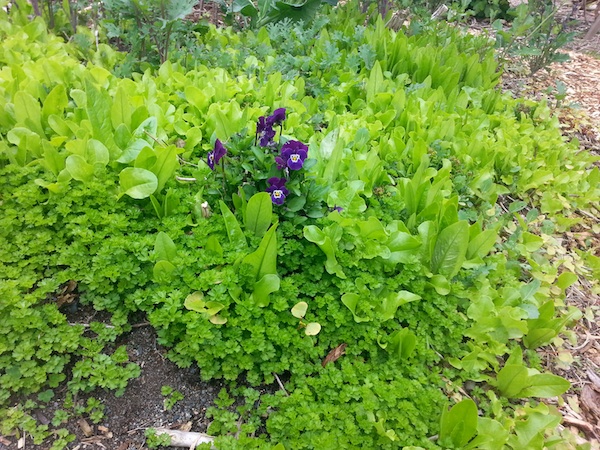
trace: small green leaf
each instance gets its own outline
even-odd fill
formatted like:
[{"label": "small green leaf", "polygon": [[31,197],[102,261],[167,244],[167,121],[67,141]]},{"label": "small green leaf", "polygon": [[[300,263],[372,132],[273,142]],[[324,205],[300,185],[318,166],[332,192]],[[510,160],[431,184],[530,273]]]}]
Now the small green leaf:
[{"label": "small green leaf", "polygon": [[68,172],[69,172],[73,179],[84,182],[89,181],[93,178],[94,174],[94,167],[85,160],[82,156],[78,155],[71,155],[66,158],[66,168]]},{"label": "small green leaf", "polygon": [[157,148],[156,153],[157,159],[155,164],[150,170],[156,175],[158,183],[157,190],[159,193],[163,189],[166,183],[173,177],[175,170],[180,166],[177,157],[177,151],[175,146],[170,146],[166,148]]},{"label": "small green leaf", "polygon": [[564,291],[565,290],[572,285],[578,280],[578,276],[574,273],[566,271],[565,270],[558,278],[556,282],[557,286]]},{"label": "small green leaf", "polygon": [[353,315],[355,322],[359,323],[362,322],[370,321],[370,318],[362,317],[357,316],[355,312],[360,296],[355,293],[345,293],[341,298],[342,303],[350,310]]},{"label": "small green leaf", "polygon": [[134,167],[139,168],[146,169],[151,171],[152,167],[156,164],[157,160],[157,156],[155,151],[150,147],[146,145],[140,151],[135,159],[134,163]]},{"label": "small green leaf", "polygon": [[48,119],[50,115],[55,115],[62,116],[65,109],[68,105],[68,98],[66,92],[65,86],[62,84],[57,84],[50,92],[46,97],[42,109],[42,116],[44,117],[44,121]]},{"label": "small green leaf", "polygon": [[239,248],[243,248],[247,247],[247,242],[240,225],[236,217],[227,206],[224,202],[220,201],[220,207],[227,231],[227,233],[230,243]]},{"label": "small green leaf", "polygon": [[513,201],[509,206],[509,212],[514,213],[515,213],[522,210],[527,207],[527,203],[523,201]]},{"label": "small green leaf", "polygon": [[92,128],[93,137],[98,140],[104,142],[110,149],[114,143],[113,132],[113,128],[111,122],[111,108],[112,100],[107,91],[103,88],[98,88],[90,81],[86,79],[85,86],[85,94],[87,100],[85,106],[86,112]]},{"label": "small green leaf", "polygon": [[211,301],[207,302],[206,301],[205,310],[201,312],[203,312],[211,316],[213,316],[225,308],[226,307],[222,303]]},{"label": "small green leaf", "polygon": [[437,293],[441,295],[448,295],[451,290],[451,286],[448,280],[442,275],[437,275],[431,276],[430,283],[434,288]]},{"label": "small green leaf", "polygon": [[529,387],[520,392],[519,397],[529,397],[548,398],[560,395],[566,392],[570,387],[569,381],[559,376],[547,373],[540,374],[536,374],[529,377]]},{"label": "small green leaf", "polygon": [[221,317],[217,315],[215,315],[211,317],[210,316],[209,321],[212,323],[216,325],[222,325],[227,323],[228,319],[226,318]]},{"label": "small green leaf", "polygon": [[172,240],[167,234],[163,232],[159,232],[156,237],[154,252],[156,253],[158,260],[165,260],[171,262],[175,259],[177,252],[176,246]]},{"label": "small green leaf", "polygon": [[155,192],[158,186],[158,181],[155,174],[145,169],[128,167],[123,169],[119,175],[120,180],[121,194],[122,195],[126,194],[135,199],[142,199],[147,198]]},{"label": "small green leaf", "polygon": [[303,231],[304,236],[307,240],[316,244],[323,251],[327,258],[325,265],[327,272],[335,275],[342,279],[347,278],[342,267],[338,262],[335,255],[335,251],[333,242],[330,236],[325,234],[321,229],[313,225],[305,227]]},{"label": "small green leaf", "polygon": [[397,330],[390,335],[388,339],[388,345],[386,349],[391,355],[400,359],[408,359],[413,352],[416,346],[417,341],[414,332],[407,328],[401,328],[403,329]]},{"label": "small green leaf", "polygon": [[234,0],[231,7],[233,13],[240,13],[245,16],[255,18],[258,16],[258,12],[256,8],[250,0]]},{"label": "small green leaf", "polygon": [[476,404],[470,399],[465,399],[452,407],[449,411],[445,409],[442,413],[439,438],[442,446],[458,449],[463,448],[475,435],[477,431],[477,427],[478,417]]},{"label": "small green leaf", "polygon": [[102,167],[106,166],[109,162],[110,156],[108,148],[101,142],[95,139],[91,139],[87,142],[86,149],[86,159],[88,163]]},{"label": "small green leaf", "polygon": [[65,155],[58,152],[56,148],[47,141],[43,140],[42,144],[44,156],[44,160],[43,165],[49,170],[56,176],[65,168],[66,161]]},{"label": "small green leaf", "polygon": [[384,321],[392,319],[394,317],[397,310],[400,306],[410,302],[416,301],[421,299],[421,296],[417,295],[405,290],[403,290],[398,292],[387,295],[383,300],[379,308],[378,309],[381,316],[381,320]]},{"label": "small green leaf", "polygon": [[291,310],[292,315],[297,318],[302,319],[305,315],[308,309],[308,305],[306,302],[302,301],[302,302],[297,303]]},{"label": "small green leaf", "polygon": [[528,232],[524,232],[522,236],[524,245],[527,251],[534,252],[538,250],[542,247],[544,243],[543,239],[539,236]]},{"label": "small green leaf", "polygon": [[159,283],[167,283],[171,281],[172,275],[176,268],[171,262],[163,260],[157,262],[154,266],[153,271],[153,276],[155,281]]},{"label": "small green leaf", "polygon": [[265,274],[261,279],[256,282],[254,286],[254,290],[252,294],[252,299],[258,307],[263,307],[268,306],[269,302],[269,296],[272,292],[276,292],[280,287],[280,278],[275,274]]},{"label": "small green leaf", "polygon": [[[533,328],[530,324],[530,329],[527,334],[523,339],[523,342],[527,348],[531,349],[535,349],[547,344],[555,337],[557,336],[560,330],[556,330],[552,328],[543,327],[537,328]],[[535,322],[533,320],[529,322]]]},{"label": "small green leaf", "polygon": [[524,365],[510,364],[506,364],[497,376],[497,386],[500,392],[506,397],[511,398],[519,397],[519,395],[523,390],[529,386],[529,378],[527,369]]},{"label": "small green leaf", "polygon": [[483,258],[491,251],[495,244],[498,234],[494,229],[488,229],[476,235],[469,243],[466,256],[468,260],[472,259],[476,257]]},{"label": "small green leaf", "polygon": [[223,255],[223,249],[218,239],[215,235],[210,235],[207,240],[207,242],[205,248],[206,250],[214,252],[220,256],[222,257]]},{"label": "small green leaf", "polygon": [[205,308],[204,295],[201,291],[197,291],[188,295],[184,302],[184,307],[190,310],[198,312],[204,312]]},{"label": "small green leaf", "polygon": [[131,125],[131,115],[133,110],[126,88],[121,83],[118,87],[114,95],[110,117],[113,128],[117,129],[120,125],[124,125],[128,127]]},{"label": "small green leaf", "polygon": [[243,262],[249,264],[254,268],[253,273],[257,281],[264,277],[264,275],[271,274],[276,274],[277,268],[277,239],[276,230],[278,225],[276,222],[264,236],[257,250],[244,258]]}]

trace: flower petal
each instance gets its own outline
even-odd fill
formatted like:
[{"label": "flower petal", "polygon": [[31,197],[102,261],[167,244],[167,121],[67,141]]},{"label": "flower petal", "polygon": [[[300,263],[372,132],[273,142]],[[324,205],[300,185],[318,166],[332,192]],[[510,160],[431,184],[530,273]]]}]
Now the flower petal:
[{"label": "flower petal", "polygon": [[274,111],[272,115],[267,118],[267,124],[271,125],[272,126],[278,124],[279,124],[285,120],[286,114],[286,108],[279,108]]}]

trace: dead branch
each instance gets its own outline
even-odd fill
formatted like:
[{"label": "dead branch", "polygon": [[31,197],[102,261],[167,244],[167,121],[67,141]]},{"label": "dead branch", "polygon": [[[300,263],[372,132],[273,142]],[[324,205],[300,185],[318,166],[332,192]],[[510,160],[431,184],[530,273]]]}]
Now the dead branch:
[{"label": "dead branch", "polygon": [[197,446],[201,444],[210,443],[214,443],[214,437],[203,433],[167,429],[165,428],[154,428],[155,432],[157,436],[166,434],[170,437],[171,441],[170,445],[176,447],[185,447],[193,450]]}]

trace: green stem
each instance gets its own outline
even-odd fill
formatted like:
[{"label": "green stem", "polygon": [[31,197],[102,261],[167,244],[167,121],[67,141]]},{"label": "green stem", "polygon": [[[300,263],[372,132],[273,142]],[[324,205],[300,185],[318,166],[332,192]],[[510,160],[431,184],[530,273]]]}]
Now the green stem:
[{"label": "green stem", "polygon": [[226,179],[224,165],[224,158],[221,158],[221,169],[222,177],[223,197],[223,201],[225,201],[226,187]]}]

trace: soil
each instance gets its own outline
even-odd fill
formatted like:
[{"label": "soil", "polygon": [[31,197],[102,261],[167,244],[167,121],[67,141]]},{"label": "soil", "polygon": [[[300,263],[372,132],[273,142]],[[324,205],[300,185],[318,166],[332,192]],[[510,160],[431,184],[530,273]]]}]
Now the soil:
[{"label": "soil", "polygon": [[[121,337],[117,345],[127,345],[130,360],[141,366],[141,375],[129,383],[123,396],[117,398],[111,391],[97,390],[76,400],[83,405],[89,396],[98,399],[105,405],[104,417],[97,425],[74,416],[65,426],[77,439],[67,447],[71,450],[96,449],[123,450],[142,450],[147,448],[144,432],[149,427],[162,427],[187,431],[206,432],[210,422],[205,413],[223,386],[220,382],[205,383],[201,381],[198,367],[180,368],[166,358],[167,350],[158,344],[156,332],[142,319],[131,332]],[[582,38],[593,20],[593,13],[588,12],[585,18],[582,10],[574,10],[578,23],[574,29],[579,35],[567,46],[571,61],[552,65],[549,71],[540,71],[533,77],[508,69],[504,75],[502,88],[516,95],[557,102],[550,92],[559,80],[567,86],[567,96],[556,110],[564,127],[565,135],[579,138],[582,149],[600,154],[600,33],[590,39]],[[574,330],[578,342],[572,345],[567,342],[562,349],[549,346],[543,350],[542,355],[548,369],[571,380],[572,386],[560,408],[564,418],[562,427],[568,427],[580,435],[581,442],[589,442],[593,448],[600,448],[600,340],[600,296],[594,293],[591,286],[583,280],[569,290],[567,301],[586,313]],[[583,216],[583,223],[578,231],[565,234],[565,246],[573,246],[600,255],[600,236],[594,231],[600,222],[600,212]],[[66,389],[59,390],[46,409],[38,411],[37,420],[47,424],[56,409],[61,408]],[[0,450],[36,449],[45,450],[45,446],[34,446],[28,438],[19,444],[14,437],[0,437]],[[213,2],[200,2],[192,19],[204,18],[216,22],[221,22]],[[161,391],[162,386],[169,386],[183,394],[183,398],[167,411]],[[77,314],[77,323],[88,323],[96,313],[83,310]],[[573,10],[569,4],[563,13],[572,14]],[[480,24],[472,24],[475,30],[485,28]],[[96,316],[95,321],[103,319]]]},{"label": "soil", "polygon": [[[85,405],[88,398],[92,397],[101,401],[104,406],[104,417],[98,424],[94,424],[89,418],[73,417],[63,426],[76,436],[76,440],[67,447],[72,450],[95,449],[124,450],[145,450],[145,429],[159,427],[189,431],[206,432],[210,422],[206,417],[206,410],[213,402],[223,385],[218,382],[205,383],[201,381],[198,367],[180,368],[166,358],[166,349],[158,344],[155,331],[147,323],[142,322],[125,335],[120,337],[116,345],[126,345],[130,360],[141,367],[141,376],[130,381],[123,396],[117,398],[113,392],[99,389],[89,394],[81,395],[75,399],[76,404]],[[62,407],[67,387],[56,389],[56,396],[46,408],[36,413],[36,419],[41,423],[48,423],[56,410]],[[15,438],[5,438],[0,443],[0,450],[35,449],[46,449],[47,447],[34,445],[27,438],[21,448]],[[169,386],[183,395],[183,399],[179,401],[170,409],[166,409],[165,398],[161,393],[162,386]],[[96,321],[102,321],[102,317],[98,316],[88,308],[83,308],[85,312],[76,314],[81,317],[86,315]]]}]

